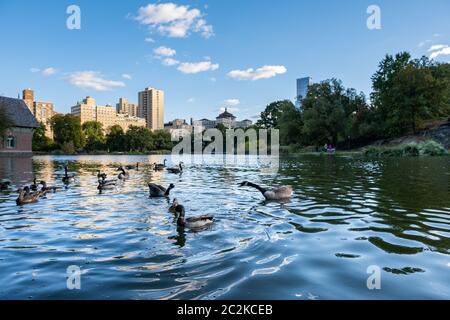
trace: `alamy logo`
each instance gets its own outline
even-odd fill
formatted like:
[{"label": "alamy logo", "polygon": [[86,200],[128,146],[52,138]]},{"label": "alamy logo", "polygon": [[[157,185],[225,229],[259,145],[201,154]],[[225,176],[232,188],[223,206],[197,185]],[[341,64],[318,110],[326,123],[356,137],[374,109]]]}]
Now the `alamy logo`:
[{"label": "alamy logo", "polygon": [[367,28],[370,30],[377,30],[381,29],[381,8],[377,5],[372,5],[367,8],[367,14],[371,15],[367,18]]},{"label": "alamy logo", "polygon": [[367,278],[367,288],[370,290],[381,290],[381,268],[378,266],[372,265],[367,268],[367,273],[371,275]]},{"label": "alamy logo", "polygon": [[81,268],[78,266],[73,265],[68,267],[66,271],[67,275],[67,288],[70,290],[80,290],[81,288]]},{"label": "alamy logo", "polygon": [[70,30],[80,30],[81,28],[81,10],[79,6],[75,5],[71,5],[67,7],[66,13],[70,15],[67,19],[66,24],[67,28]]}]

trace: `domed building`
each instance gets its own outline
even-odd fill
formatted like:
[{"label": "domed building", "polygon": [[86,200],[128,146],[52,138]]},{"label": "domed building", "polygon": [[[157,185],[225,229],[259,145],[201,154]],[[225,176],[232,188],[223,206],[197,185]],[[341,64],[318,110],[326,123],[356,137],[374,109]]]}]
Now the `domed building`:
[{"label": "domed building", "polygon": [[236,127],[236,117],[232,114],[230,112],[229,113],[227,108],[225,108],[225,111],[219,115],[216,119],[216,125],[223,124],[226,128],[230,129]]}]

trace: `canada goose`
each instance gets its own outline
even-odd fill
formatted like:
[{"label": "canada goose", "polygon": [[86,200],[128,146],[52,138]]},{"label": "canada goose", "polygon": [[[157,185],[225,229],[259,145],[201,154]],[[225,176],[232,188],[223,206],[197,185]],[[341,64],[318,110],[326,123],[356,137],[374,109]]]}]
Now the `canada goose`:
[{"label": "canada goose", "polygon": [[139,171],[139,162],[135,165],[137,166],[131,165],[129,165],[125,167],[127,170],[134,170]]},{"label": "canada goose", "polygon": [[129,174],[127,173],[123,167],[119,167],[117,170],[117,171],[121,171],[122,172],[118,175],[118,179],[121,180],[125,180],[129,178]]},{"label": "canada goose", "polygon": [[31,184],[29,188],[33,191],[37,191],[38,187],[37,180],[35,177],[33,180],[33,184]]},{"label": "canada goose", "polygon": [[174,167],[170,168],[167,168],[167,171],[170,173],[179,174],[183,172],[183,164],[185,163],[181,162],[180,161],[179,166]]},{"label": "canada goose", "polygon": [[156,171],[160,171],[164,170],[165,167],[166,169],[166,165],[167,159],[164,159],[164,160],[163,164],[160,164],[154,163],[154,170]]},{"label": "canada goose", "polygon": [[100,181],[99,180],[99,184],[97,188],[101,194],[102,192],[102,191],[106,190],[110,190],[115,189],[116,185],[115,183],[103,183]]},{"label": "canada goose", "polygon": [[19,194],[18,198],[16,199],[16,203],[19,207],[20,206],[37,202],[42,195],[42,192],[30,192],[29,186],[18,190]]},{"label": "canada goose", "polygon": [[47,186],[47,185],[46,181],[42,181],[39,183],[43,186],[42,187],[41,191],[45,193],[50,192],[54,192],[54,193],[63,189],[62,187],[52,186]]},{"label": "canada goose", "polygon": [[98,180],[98,183],[104,185],[116,185],[117,180],[106,180],[106,175],[102,176],[102,179]]},{"label": "canada goose", "polygon": [[172,205],[169,209],[169,212],[174,213],[176,213],[176,209],[179,204],[177,199],[175,198],[173,201]]},{"label": "canada goose", "polygon": [[168,188],[167,189],[159,185],[151,183],[148,184],[150,192],[150,197],[167,197],[170,195],[170,191],[176,186],[174,184],[170,184]]},{"label": "canada goose", "polygon": [[11,181],[7,180],[4,180],[0,182],[0,191],[4,191],[8,189],[9,189],[10,184],[11,186]]},{"label": "canada goose", "polygon": [[250,182],[244,181],[238,186],[242,187],[247,186],[252,187],[260,191],[267,200],[282,200],[289,199],[291,198],[293,194],[293,190],[291,186],[283,186],[277,189],[270,190],[263,188],[260,186],[256,184]]},{"label": "canada goose", "polygon": [[195,217],[185,218],[185,210],[184,206],[180,205],[178,205],[175,209],[176,213],[179,215],[177,221],[177,225],[180,227],[185,227],[191,229],[197,229],[206,227],[212,224],[213,223],[214,217],[210,215],[206,215]]},{"label": "canada goose", "polygon": [[69,183],[74,181],[74,175],[69,176],[68,173],[68,169],[67,165],[64,165],[64,169],[65,173],[63,178],[62,179],[63,183],[68,184],[69,184]]}]

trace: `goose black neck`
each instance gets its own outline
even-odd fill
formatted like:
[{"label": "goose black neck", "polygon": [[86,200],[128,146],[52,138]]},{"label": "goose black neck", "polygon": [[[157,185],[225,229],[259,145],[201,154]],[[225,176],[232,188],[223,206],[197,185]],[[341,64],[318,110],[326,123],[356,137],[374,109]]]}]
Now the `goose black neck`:
[{"label": "goose black neck", "polygon": [[165,193],[165,196],[169,196],[170,194],[170,192],[173,188],[173,186],[169,186]]},{"label": "goose black neck", "polygon": [[267,190],[256,184],[249,182],[248,185],[249,186],[254,188],[258,190],[263,194],[264,194],[268,191]]}]

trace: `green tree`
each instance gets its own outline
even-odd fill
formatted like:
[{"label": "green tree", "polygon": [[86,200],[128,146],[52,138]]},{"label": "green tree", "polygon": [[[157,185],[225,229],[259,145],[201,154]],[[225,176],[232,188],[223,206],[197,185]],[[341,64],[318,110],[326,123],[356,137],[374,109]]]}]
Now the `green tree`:
[{"label": "green tree", "polygon": [[372,76],[373,93],[371,97],[374,108],[376,120],[379,124],[382,135],[391,137],[406,133],[410,130],[415,133],[422,122],[448,115],[449,109],[450,90],[449,77],[450,69],[445,64],[441,66],[431,61],[426,56],[412,61],[410,53],[402,52],[394,56],[388,55],[381,61],[378,71]]},{"label": "green tree", "polygon": [[154,141],[156,150],[170,150],[173,148],[173,144],[171,140],[171,133],[165,130],[157,130],[153,133],[154,137]]},{"label": "green tree", "polygon": [[33,135],[32,143],[32,147],[33,151],[49,151],[52,147],[53,141],[49,138],[46,135],[46,127],[41,121],[40,126],[40,127],[35,129]]},{"label": "green tree", "polygon": [[64,115],[57,115],[52,118],[52,126],[54,133],[54,137],[55,141],[60,147],[66,144],[72,144],[75,149],[81,149],[84,147],[86,140],[81,127],[80,119],[70,114]]},{"label": "green tree", "polygon": [[142,152],[146,152],[150,151],[154,149],[154,138],[152,132],[147,128],[141,127],[131,126],[127,132],[126,135],[127,144],[130,151]]},{"label": "green tree", "polygon": [[395,99],[390,108],[387,121],[389,125],[391,133],[397,134],[401,134],[411,129],[413,133],[416,133],[419,126],[426,120],[435,119],[440,117],[445,106],[446,86],[444,82],[435,78],[430,68],[422,67],[412,63],[401,70],[395,75],[393,83],[390,89],[390,95]]},{"label": "green tree", "polygon": [[126,136],[121,126],[117,125],[115,125],[111,127],[109,132],[106,137],[106,145],[109,151],[112,152],[120,152],[127,151],[128,149]]},{"label": "green tree", "polygon": [[284,109],[288,108],[292,108],[293,105],[291,101],[287,100],[277,101],[272,103],[267,106],[260,116],[260,120],[257,121],[257,127],[262,128],[268,129],[273,128],[279,128],[279,120]]},{"label": "green tree", "polygon": [[89,152],[90,151],[101,150],[105,148],[105,138],[102,123],[95,121],[86,122],[82,125],[82,129],[85,136],[86,141],[85,150]]},{"label": "green tree", "polygon": [[292,104],[286,104],[279,118],[280,141],[281,145],[287,145],[296,144],[300,145],[305,143],[302,131],[303,127],[303,117],[302,112],[298,109]]}]

